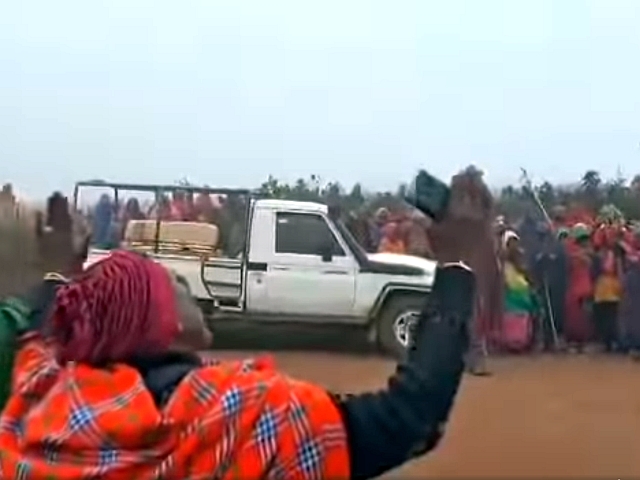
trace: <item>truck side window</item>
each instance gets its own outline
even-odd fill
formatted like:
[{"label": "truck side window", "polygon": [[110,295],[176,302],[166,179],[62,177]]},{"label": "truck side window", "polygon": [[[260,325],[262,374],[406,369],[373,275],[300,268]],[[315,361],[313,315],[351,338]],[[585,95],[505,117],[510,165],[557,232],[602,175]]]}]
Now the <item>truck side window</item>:
[{"label": "truck side window", "polygon": [[296,213],[280,212],[276,214],[276,253],[281,253],[305,255],[319,255],[327,242],[331,242],[334,256],[345,256],[345,252],[338,242],[325,220],[321,215],[302,213]]}]

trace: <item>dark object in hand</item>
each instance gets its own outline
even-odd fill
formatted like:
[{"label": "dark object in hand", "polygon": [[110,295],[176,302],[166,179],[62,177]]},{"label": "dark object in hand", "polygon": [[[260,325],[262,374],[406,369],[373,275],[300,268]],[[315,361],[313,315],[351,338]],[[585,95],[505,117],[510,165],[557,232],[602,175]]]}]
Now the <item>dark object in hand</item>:
[{"label": "dark object in hand", "polygon": [[441,221],[445,216],[448,206],[451,192],[449,187],[444,183],[424,170],[420,170],[414,181],[411,185],[404,200],[437,222]]}]

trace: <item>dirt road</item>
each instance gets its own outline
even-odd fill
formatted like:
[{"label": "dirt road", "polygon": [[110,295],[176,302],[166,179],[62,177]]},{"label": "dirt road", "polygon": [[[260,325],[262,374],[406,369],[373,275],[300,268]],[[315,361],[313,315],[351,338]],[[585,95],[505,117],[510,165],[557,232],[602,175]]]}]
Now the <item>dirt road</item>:
[{"label": "dirt road", "polygon": [[[466,377],[444,441],[435,452],[390,474],[385,478],[501,477],[586,477],[610,479],[640,477],[640,364],[625,359],[599,356],[562,356],[558,357],[503,358],[492,361],[493,376],[486,378]],[[381,386],[394,366],[391,362],[372,356],[351,356],[333,353],[284,352],[274,354],[281,368],[292,375],[317,382],[337,391],[361,391]],[[224,357],[252,356],[251,353],[223,352]]]}]

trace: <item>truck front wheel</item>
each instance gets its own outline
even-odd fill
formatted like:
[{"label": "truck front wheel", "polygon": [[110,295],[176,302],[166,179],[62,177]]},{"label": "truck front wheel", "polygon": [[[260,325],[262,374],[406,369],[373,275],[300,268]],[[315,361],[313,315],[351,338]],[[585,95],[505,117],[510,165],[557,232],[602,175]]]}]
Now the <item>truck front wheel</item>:
[{"label": "truck front wheel", "polygon": [[377,338],[378,346],[384,353],[392,355],[395,359],[400,359],[405,355],[409,340],[410,325],[416,320],[422,309],[426,300],[426,294],[414,293],[416,294],[396,294],[386,302],[377,319]]}]

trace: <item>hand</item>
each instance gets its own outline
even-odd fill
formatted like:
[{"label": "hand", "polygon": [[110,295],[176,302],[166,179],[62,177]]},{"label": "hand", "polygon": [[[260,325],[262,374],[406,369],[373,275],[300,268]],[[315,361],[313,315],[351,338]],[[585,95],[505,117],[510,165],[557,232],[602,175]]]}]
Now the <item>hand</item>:
[{"label": "hand", "polygon": [[447,211],[442,221],[433,224],[429,230],[429,236],[436,260],[441,263],[461,261],[466,263],[474,270],[487,255],[493,255],[494,241],[492,226],[493,208],[493,198],[482,178],[482,174],[472,166],[452,177],[450,199]]}]

